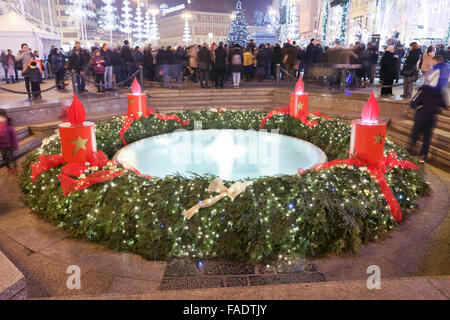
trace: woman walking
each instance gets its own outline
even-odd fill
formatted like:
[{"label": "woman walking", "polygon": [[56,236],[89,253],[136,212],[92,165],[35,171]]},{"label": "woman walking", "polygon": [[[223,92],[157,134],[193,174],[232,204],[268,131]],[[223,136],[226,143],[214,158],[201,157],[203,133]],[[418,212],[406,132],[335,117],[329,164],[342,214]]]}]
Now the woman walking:
[{"label": "woman walking", "polygon": [[99,49],[96,49],[93,57],[91,61],[91,66],[92,66],[95,77],[95,82],[97,86],[97,92],[104,92],[104,86],[105,82],[104,79],[105,67],[106,63],[104,58],[102,57]]},{"label": "woman walking", "polygon": [[394,80],[396,77],[396,59],[394,56],[394,46],[388,46],[381,59],[380,77],[382,81],[381,95],[393,95],[392,87]]},{"label": "woman walking", "polygon": [[14,78],[15,66],[14,67],[15,58],[13,54],[11,49],[8,49],[7,52],[6,59],[5,72],[5,76],[7,83],[9,83],[8,76],[10,77],[10,81],[13,83],[15,83],[16,82]]}]

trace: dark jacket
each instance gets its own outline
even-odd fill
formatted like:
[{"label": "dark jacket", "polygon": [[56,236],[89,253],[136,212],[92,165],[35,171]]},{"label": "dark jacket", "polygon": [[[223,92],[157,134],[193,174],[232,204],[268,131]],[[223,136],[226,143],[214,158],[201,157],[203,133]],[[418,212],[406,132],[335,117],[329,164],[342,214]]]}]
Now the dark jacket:
[{"label": "dark jacket", "polygon": [[146,49],[144,52],[144,66],[148,68],[149,67],[153,65],[153,58],[152,51],[150,49]]},{"label": "dark jacket", "polygon": [[59,54],[55,53],[57,52],[57,49],[53,49],[50,58],[50,62],[51,70],[55,73],[62,69],[64,69],[65,61],[65,56],[60,52]]},{"label": "dark jacket", "polygon": [[[323,54],[324,56],[323,50],[321,45],[316,45],[313,50],[313,63],[321,63],[323,60]],[[304,56],[303,54],[303,58],[304,60]]]},{"label": "dark jacket", "polygon": [[428,125],[433,124],[436,120],[436,116],[441,112],[441,108],[448,109],[448,107],[446,104],[443,91],[424,86],[425,87],[420,88],[418,93],[416,95],[411,101],[410,108],[416,109],[415,122]]},{"label": "dark jacket", "polygon": [[115,51],[113,51],[111,55],[111,62],[113,66],[119,66],[123,65],[123,61],[121,56],[119,52]]},{"label": "dark jacket", "polygon": [[198,53],[199,67],[200,70],[209,70],[209,69],[211,62],[211,53],[206,47],[202,47],[199,51]]},{"label": "dark jacket", "polygon": [[132,54],[133,62],[136,66],[142,66],[144,63],[144,58],[143,53],[138,50],[133,50]]},{"label": "dark jacket", "polygon": [[220,46],[216,48],[215,53],[215,68],[225,68],[226,66],[226,61],[227,55],[226,50],[222,47]]},{"label": "dark jacket", "polygon": [[112,51],[109,49],[105,51],[102,49],[99,51],[101,52],[101,56],[104,58],[105,62],[105,66],[112,66]]},{"label": "dark jacket", "polygon": [[131,50],[129,46],[124,45],[121,52],[121,56],[125,64],[126,63],[133,63],[133,59]]},{"label": "dark jacket", "polygon": [[402,70],[402,75],[409,77],[415,76],[418,70],[417,68],[417,64],[421,57],[421,50],[419,49],[415,49],[411,50],[406,58],[406,60]]},{"label": "dark jacket", "polygon": [[305,58],[305,62],[308,63],[313,63],[314,61],[314,56],[315,46],[311,43],[306,47]]},{"label": "dark jacket", "polygon": [[261,51],[258,51],[258,53],[256,57],[257,63],[257,67],[264,67],[265,65],[265,55],[263,50],[259,50]]},{"label": "dark jacket", "polygon": [[273,52],[272,48],[268,47],[262,50],[264,50],[264,59],[266,64],[270,64],[268,63],[272,62],[273,58]]},{"label": "dark jacket", "polygon": [[385,51],[381,59],[380,74],[380,78],[384,81],[388,81],[386,82],[392,81],[395,79],[396,75],[396,59],[392,53],[388,51]]},{"label": "dark jacket", "polygon": [[273,50],[273,61],[272,59],[273,64],[281,64],[282,60],[282,51],[280,46],[275,46]]},{"label": "dark jacket", "polygon": [[86,56],[81,49],[78,53],[74,48],[71,52],[69,59],[70,69],[76,70],[74,71],[78,73],[79,73],[85,69],[88,60]]}]

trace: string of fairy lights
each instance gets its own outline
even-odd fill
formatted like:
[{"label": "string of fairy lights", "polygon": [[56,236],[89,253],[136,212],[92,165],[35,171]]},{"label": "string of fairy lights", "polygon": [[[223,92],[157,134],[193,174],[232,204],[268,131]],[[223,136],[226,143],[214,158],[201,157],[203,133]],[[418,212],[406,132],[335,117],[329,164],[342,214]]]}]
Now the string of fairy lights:
[{"label": "string of fairy lights", "polygon": [[[30,180],[30,163],[41,154],[56,154],[60,152],[59,137],[51,137],[25,161],[20,182],[25,202],[33,211],[68,231],[72,236],[104,244],[116,250],[137,253],[149,259],[166,259],[174,257],[201,259],[214,257],[238,260],[265,262],[282,261],[289,262],[300,257],[351,250],[357,251],[360,244],[386,236],[396,224],[390,213],[383,195],[366,168],[341,165],[322,171],[310,170],[301,175],[285,175],[256,179],[247,190],[233,201],[226,197],[213,206],[203,209],[188,221],[181,215],[183,211],[209,197],[208,186],[214,177],[208,175],[187,177],[177,175],[148,179],[130,172],[107,182],[94,185],[89,188],[66,197],[62,193],[57,179],[62,168],[53,168],[42,174],[35,183]],[[344,122],[313,117],[320,125],[311,128],[288,116],[276,115],[267,121],[266,130],[279,129],[282,134],[304,139],[317,145],[327,154],[329,160],[345,158],[350,138],[350,126]],[[194,121],[202,121],[202,128],[258,130],[264,112],[250,111],[202,111],[198,113],[187,111],[176,114],[182,119],[189,119],[190,123],[185,129],[193,130]],[[418,172],[394,169],[386,173],[387,182],[404,210],[415,209],[418,199],[429,190]],[[124,137],[129,143],[148,137],[172,132],[183,127],[175,121],[161,121],[153,115],[136,121]],[[123,147],[118,133],[125,118],[120,117],[98,123],[96,129],[98,147],[110,156]],[[408,159],[407,152],[386,139],[386,151],[395,150],[401,159]]]}]

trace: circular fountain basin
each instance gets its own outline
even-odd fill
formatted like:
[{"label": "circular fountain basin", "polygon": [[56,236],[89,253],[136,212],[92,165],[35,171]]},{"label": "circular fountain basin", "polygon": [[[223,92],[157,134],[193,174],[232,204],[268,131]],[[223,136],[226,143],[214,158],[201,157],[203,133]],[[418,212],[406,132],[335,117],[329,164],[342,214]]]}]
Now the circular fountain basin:
[{"label": "circular fountain basin", "polygon": [[326,155],[320,148],[306,141],[272,132],[246,130],[222,130],[216,129],[187,131],[182,129],[172,133],[152,137],[141,140],[126,146],[115,154],[114,159],[118,161],[126,168],[135,168],[142,174],[146,174],[156,177],[164,177],[168,175],[180,174],[186,176],[211,174],[226,180],[252,179],[283,174],[297,174],[299,168],[305,170],[317,164],[327,161]]}]

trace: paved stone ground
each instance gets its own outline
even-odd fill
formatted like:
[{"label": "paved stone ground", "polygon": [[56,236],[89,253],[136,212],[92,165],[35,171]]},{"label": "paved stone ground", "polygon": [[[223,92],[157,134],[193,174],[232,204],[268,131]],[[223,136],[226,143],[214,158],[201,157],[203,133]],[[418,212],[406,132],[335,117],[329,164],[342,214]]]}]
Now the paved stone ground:
[{"label": "paved stone ground", "polygon": [[[266,288],[277,288],[278,298],[309,298],[292,291],[292,296],[287,295],[284,288],[312,288],[307,283],[313,286],[316,294],[323,294],[323,298],[332,297],[343,298],[355,290],[347,287],[351,283],[359,288],[367,279],[367,266],[378,265],[381,269],[382,280],[402,278],[402,282],[391,282],[393,292],[406,285],[418,292],[416,286],[432,289],[432,280],[409,281],[410,277],[429,274],[448,275],[449,217],[449,174],[427,165],[424,170],[425,177],[434,191],[431,196],[420,201],[421,212],[410,216],[394,231],[389,239],[361,247],[360,256],[350,255],[324,257],[313,261],[301,260],[291,265],[273,265],[269,267],[237,264],[224,261],[204,261],[200,266],[197,260],[175,260],[168,263],[147,261],[136,255],[115,252],[100,245],[78,240],[69,239],[65,232],[49,224],[30,212],[19,200],[21,195],[13,176],[7,175],[5,168],[0,170],[0,247],[26,276],[30,298],[56,297],[78,297],[110,295],[167,299],[181,297],[178,291],[204,288],[196,297],[200,299],[212,298],[214,294],[237,298],[246,298],[245,292],[253,292],[253,297],[273,298]],[[68,290],[66,286],[68,275],[66,271],[71,264],[81,267],[82,290]],[[311,284],[325,281],[331,282],[340,281],[340,285],[332,286]],[[449,279],[438,283],[448,291],[441,298],[448,294]],[[427,298],[438,298],[439,294],[435,293],[422,297]],[[327,288],[338,292],[324,294]],[[380,298],[379,294],[365,297]],[[236,291],[226,291],[233,286]]]}]

